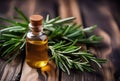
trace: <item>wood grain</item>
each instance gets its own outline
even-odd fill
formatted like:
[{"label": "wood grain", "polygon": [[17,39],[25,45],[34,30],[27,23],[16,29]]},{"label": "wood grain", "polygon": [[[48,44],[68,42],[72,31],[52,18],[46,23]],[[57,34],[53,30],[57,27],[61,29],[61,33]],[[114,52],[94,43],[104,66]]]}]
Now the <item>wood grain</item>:
[{"label": "wood grain", "polygon": [[119,32],[120,32],[116,23],[108,7],[110,7],[107,4],[103,3],[99,4],[87,2],[88,5],[81,4],[83,5],[82,9],[85,22],[85,26],[88,26],[96,24],[98,27],[98,28],[95,33],[98,35],[99,35],[103,37],[104,37],[103,44],[99,47],[98,47],[95,49],[97,53],[97,57],[99,57],[104,58],[108,60],[107,63],[103,64],[103,69],[102,73],[103,71],[102,76],[104,77],[104,81],[115,81],[114,76],[115,68],[113,63],[112,62],[113,59],[115,60],[115,58],[110,58],[108,58],[112,55],[114,56],[115,54],[113,52],[114,49],[118,49],[120,47],[119,43],[120,43],[119,39],[120,41],[120,36]]}]

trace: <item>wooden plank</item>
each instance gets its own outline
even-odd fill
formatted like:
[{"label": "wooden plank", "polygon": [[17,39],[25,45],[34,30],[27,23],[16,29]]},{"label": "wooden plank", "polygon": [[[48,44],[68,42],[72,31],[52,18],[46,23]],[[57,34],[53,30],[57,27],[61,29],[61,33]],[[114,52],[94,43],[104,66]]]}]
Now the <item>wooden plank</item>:
[{"label": "wooden plank", "polygon": [[[103,64],[103,70],[101,74],[104,78],[105,81],[113,81],[115,80],[114,75],[115,69],[113,61],[114,60],[119,61],[113,56],[116,55],[113,51],[113,50],[118,49],[119,49],[120,45],[120,40],[119,42],[120,36],[119,32],[120,32],[116,23],[110,12],[110,11],[106,3],[102,3],[98,2],[99,4],[92,2],[88,1],[87,3],[83,3],[81,4],[82,6],[82,12],[84,20],[85,26],[88,26],[96,24],[98,27],[98,28],[95,33],[98,35],[102,36],[104,39],[100,47],[98,47],[94,50],[97,52],[97,57],[99,57],[107,59],[107,63]],[[112,54],[112,58],[108,58],[111,56]],[[118,54],[120,53],[119,51]],[[88,5],[85,5],[86,4]]]},{"label": "wooden plank", "polygon": [[76,20],[73,21],[76,22],[78,24],[82,24],[82,22],[80,10],[79,6],[77,2],[77,0],[58,0],[59,2],[59,6],[60,4],[59,9],[59,14],[61,18],[73,17],[71,16],[76,17]]},{"label": "wooden plank", "polygon": [[51,61],[50,61],[47,66],[43,67],[44,68],[36,69],[32,68],[28,65],[27,64],[25,61],[23,68],[22,75],[22,76],[20,80],[21,81],[58,81],[59,79],[59,70],[57,69],[55,64]]},{"label": "wooden plank", "polygon": [[[17,57],[17,59],[14,60],[11,62],[10,63],[6,63],[6,60],[0,59],[0,67],[1,69],[0,69],[0,81],[19,81],[21,75],[20,73],[21,72],[21,68],[22,68],[22,59],[21,58],[19,58],[20,56]],[[22,56],[21,57],[22,57]]]},{"label": "wooden plank", "polygon": [[[96,72],[89,73],[87,72],[81,72],[73,70],[73,72],[72,70],[70,75],[65,74],[67,73],[61,72],[61,81],[103,81],[103,76],[101,76],[100,72],[99,74],[100,70],[96,70]],[[67,16],[67,18],[70,14],[71,13],[77,13],[75,14],[71,14],[71,15],[72,16],[76,16],[78,14],[80,15],[78,16],[77,17],[78,20],[76,21],[80,24],[84,21],[78,21],[83,19],[80,18],[82,18],[79,12],[81,12],[80,9],[81,8],[80,4],[77,5],[80,5],[78,7],[80,8],[76,8],[75,9],[72,5],[71,8],[73,9],[74,8],[74,9],[75,10],[69,10],[71,9],[67,10],[66,10],[63,12],[62,10],[67,9],[63,7],[69,7],[69,5],[67,5],[67,3],[61,7],[62,9],[61,10],[60,16],[61,14],[64,18],[65,17]],[[64,3],[65,1],[64,0],[60,1]],[[76,1],[76,2],[75,1],[75,0],[74,1],[76,4],[77,3],[79,2]],[[67,0],[71,2],[72,2],[71,0]]]},{"label": "wooden plank", "polygon": [[86,72],[82,72],[73,70],[73,72],[72,70],[70,75],[66,75],[68,74],[62,72],[62,74],[61,81],[104,81],[103,78],[99,73],[100,72],[90,72],[92,73]]}]

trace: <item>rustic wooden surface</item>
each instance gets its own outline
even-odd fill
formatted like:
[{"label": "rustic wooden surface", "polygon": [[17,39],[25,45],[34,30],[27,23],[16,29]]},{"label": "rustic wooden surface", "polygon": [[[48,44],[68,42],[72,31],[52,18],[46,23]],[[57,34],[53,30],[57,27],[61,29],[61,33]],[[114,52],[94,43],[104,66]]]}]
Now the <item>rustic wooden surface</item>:
[{"label": "rustic wooden surface", "polygon": [[41,14],[45,17],[48,14],[50,14],[51,18],[55,17],[59,15],[63,18],[74,16],[78,18],[75,21],[76,23],[81,24],[85,27],[88,27],[95,24],[99,27],[95,30],[95,34],[102,36],[104,39],[100,45],[98,46],[92,46],[94,47],[88,46],[88,48],[99,58],[103,58],[108,59],[106,63],[102,65],[102,69],[99,68],[94,65],[93,65],[96,70],[96,71],[91,73],[85,72],[81,72],[73,70],[71,71],[71,75],[68,76],[67,74],[63,72],[59,69],[56,66],[53,62],[49,62],[49,63],[45,68],[39,69],[34,69],[30,67],[25,63],[24,58],[24,52],[21,53],[21,56],[18,56],[15,60],[10,63],[6,64],[4,59],[0,59],[0,81],[120,81],[120,59],[119,61],[120,55],[120,13],[119,4],[117,0],[68,0],[1,0],[0,3],[0,16],[2,17],[11,18],[16,14],[13,9],[15,6],[21,9],[28,17],[32,14]]}]

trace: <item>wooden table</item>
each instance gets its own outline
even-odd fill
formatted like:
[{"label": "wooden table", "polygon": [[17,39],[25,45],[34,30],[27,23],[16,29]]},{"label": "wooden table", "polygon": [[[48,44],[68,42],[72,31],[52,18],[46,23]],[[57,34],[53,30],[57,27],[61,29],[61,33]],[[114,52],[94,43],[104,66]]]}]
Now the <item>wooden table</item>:
[{"label": "wooden table", "polygon": [[102,45],[92,47],[88,46],[89,49],[99,58],[103,58],[107,59],[107,63],[103,64],[101,69],[95,66],[96,71],[91,73],[87,72],[81,72],[73,70],[71,70],[71,74],[69,75],[63,72],[58,68],[56,66],[53,62],[49,62],[49,63],[45,68],[39,69],[34,69],[28,66],[24,60],[24,53],[26,52],[22,51],[20,56],[16,57],[16,59],[10,63],[5,63],[5,60],[1,59],[0,60],[0,81],[120,81],[120,60],[119,62],[120,54],[120,17],[119,12],[120,14],[120,8],[119,10],[118,5],[120,4],[115,1],[109,0],[111,1],[105,0],[57,0],[1,0],[0,3],[0,16],[8,18],[10,18],[17,14],[15,14],[13,9],[14,7],[15,6],[21,9],[28,17],[32,14],[38,13],[39,14],[43,14],[41,15],[45,16],[50,13],[51,18],[55,17],[59,15],[63,18],[64,18],[72,16],[78,17],[77,18],[75,22],[79,24],[81,24],[85,27],[88,27],[95,24],[99,27],[95,30],[95,34],[102,36],[104,39],[101,44]]}]

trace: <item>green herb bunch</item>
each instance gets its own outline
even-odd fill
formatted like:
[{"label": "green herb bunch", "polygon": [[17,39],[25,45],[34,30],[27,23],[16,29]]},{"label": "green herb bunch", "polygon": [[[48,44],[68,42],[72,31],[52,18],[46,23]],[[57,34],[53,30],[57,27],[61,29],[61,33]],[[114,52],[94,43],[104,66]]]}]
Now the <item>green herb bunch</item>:
[{"label": "green herb bunch", "polygon": [[[96,44],[100,42],[101,41],[101,37],[94,35],[93,34],[88,37],[86,34],[92,32],[96,27],[97,26],[93,26],[86,28],[83,29],[81,25],[77,25],[72,21],[76,18],[72,17],[67,18],[63,19],[60,19],[60,17],[57,17],[52,19],[51,20],[49,16],[47,16],[43,23],[44,25],[44,31],[48,36],[49,40],[48,45],[49,43],[49,48],[50,60],[52,59],[60,69],[69,74],[70,74],[70,69],[76,69],[82,71],[93,71],[93,69],[91,66],[90,62],[94,62],[95,63],[100,67],[101,67],[100,63],[106,62],[104,61],[106,60],[97,58],[86,49],[82,50],[81,49],[83,44],[87,45],[88,44]],[[29,21],[27,17],[23,14],[23,12],[16,8],[15,9],[16,13],[17,11],[18,16],[14,18],[20,20],[20,21],[15,20],[11,20],[4,18],[0,18],[0,20],[9,23],[9,26],[6,26],[0,25],[1,30],[0,31],[0,57],[3,58],[8,58],[8,61],[10,61],[14,59],[20,52],[25,46],[25,40],[26,34],[29,30],[28,27]]]}]

